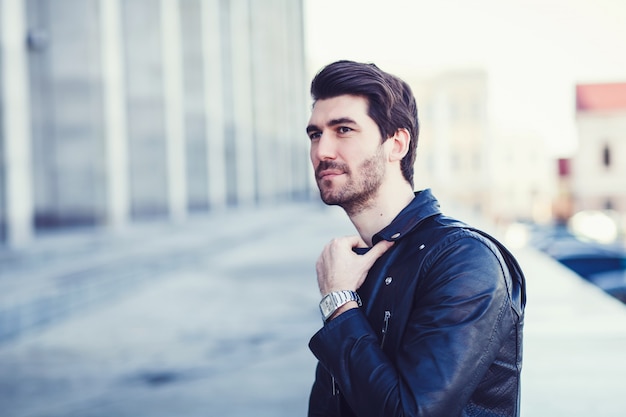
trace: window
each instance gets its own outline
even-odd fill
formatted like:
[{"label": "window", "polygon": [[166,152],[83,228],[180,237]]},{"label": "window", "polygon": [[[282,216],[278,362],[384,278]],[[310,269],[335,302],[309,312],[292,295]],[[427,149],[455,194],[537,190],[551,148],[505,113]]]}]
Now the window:
[{"label": "window", "polygon": [[603,166],[608,169],[611,165],[611,150],[608,144],[605,144],[603,149],[602,156]]}]

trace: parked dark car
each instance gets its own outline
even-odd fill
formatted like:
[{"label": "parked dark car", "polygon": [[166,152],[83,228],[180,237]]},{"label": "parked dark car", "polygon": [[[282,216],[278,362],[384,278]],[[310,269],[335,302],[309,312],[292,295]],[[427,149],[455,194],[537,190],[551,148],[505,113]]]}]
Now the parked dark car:
[{"label": "parked dark car", "polygon": [[626,249],[618,245],[608,245],[582,239],[569,232],[565,226],[542,229],[535,229],[530,244],[544,252],[582,277],[591,282],[622,301],[626,303]]},{"label": "parked dark car", "polygon": [[621,270],[614,270],[600,273],[590,276],[589,281],[590,281],[614,297],[626,304],[626,268]]}]

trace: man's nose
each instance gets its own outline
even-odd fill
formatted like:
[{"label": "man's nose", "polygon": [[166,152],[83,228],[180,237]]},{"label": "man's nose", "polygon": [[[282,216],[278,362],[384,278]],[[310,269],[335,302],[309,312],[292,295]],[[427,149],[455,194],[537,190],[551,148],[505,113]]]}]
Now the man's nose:
[{"label": "man's nose", "polygon": [[319,138],[316,142],[314,146],[314,156],[319,160],[336,159],[336,145],[331,136],[326,133],[322,133]]}]

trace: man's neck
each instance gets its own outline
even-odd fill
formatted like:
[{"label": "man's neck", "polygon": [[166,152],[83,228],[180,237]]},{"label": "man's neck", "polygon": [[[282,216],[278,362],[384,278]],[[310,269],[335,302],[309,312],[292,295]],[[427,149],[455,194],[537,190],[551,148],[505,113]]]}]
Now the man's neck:
[{"label": "man's neck", "polygon": [[348,216],[357,230],[362,240],[366,243],[368,247],[372,247],[372,238],[374,234],[378,232],[391,223],[394,218],[411,202],[414,197],[414,193],[411,186],[406,182],[402,186],[394,187],[382,187],[373,200],[367,207],[357,213]]}]

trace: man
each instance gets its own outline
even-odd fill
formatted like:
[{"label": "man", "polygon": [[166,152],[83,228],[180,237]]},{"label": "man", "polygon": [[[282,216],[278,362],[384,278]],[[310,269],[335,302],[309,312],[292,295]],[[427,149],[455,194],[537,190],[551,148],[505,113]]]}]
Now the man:
[{"label": "man", "polygon": [[417,108],[410,86],[372,64],[338,61],[323,68],[312,81],[311,92],[314,103],[307,130],[310,140],[310,155],[321,197],[326,204],[342,206],[356,228],[358,236],[333,239],[323,250],[316,265],[324,326],[310,341],[310,348],[319,361],[309,403],[309,416],[519,416],[519,403],[523,314],[525,302],[524,277],[515,259],[502,245],[488,235],[441,214],[438,203],[429,190],[413,192],[413,167],[418,136]]}]

